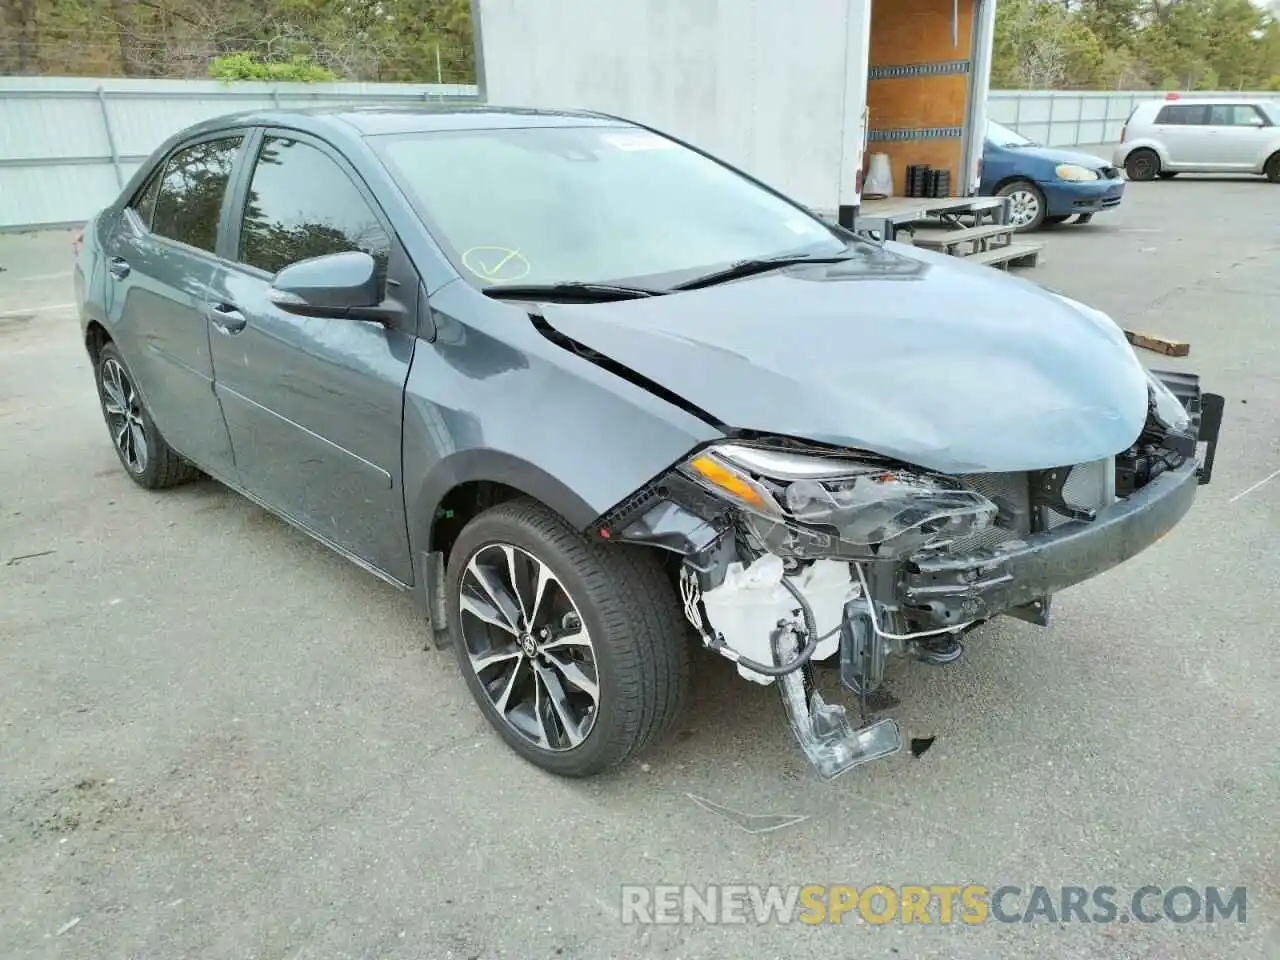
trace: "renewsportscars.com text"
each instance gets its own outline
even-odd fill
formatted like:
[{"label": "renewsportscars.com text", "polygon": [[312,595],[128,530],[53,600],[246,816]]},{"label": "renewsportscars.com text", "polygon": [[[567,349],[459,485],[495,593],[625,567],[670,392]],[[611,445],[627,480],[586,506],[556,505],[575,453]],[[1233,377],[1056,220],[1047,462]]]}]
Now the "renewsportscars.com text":
[{"label": "renewsportscars.com text", "polygon": [[1244,887],[1141,886],[1126,892],[1114,887],[988,885],[970,884],[870,885],[861,888],[847,885],[668,885],[623,887],[621,917],[624,924],[764,924],[768,923],[837,924],[844,922],[962,925],[997,923],[1189,923],[1245,922],[1247,893]]}]

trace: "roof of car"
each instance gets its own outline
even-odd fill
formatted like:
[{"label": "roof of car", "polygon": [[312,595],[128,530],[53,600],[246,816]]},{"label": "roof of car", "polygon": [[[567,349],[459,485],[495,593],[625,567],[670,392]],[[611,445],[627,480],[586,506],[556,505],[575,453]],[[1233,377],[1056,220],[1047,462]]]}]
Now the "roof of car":
[{"label": "roof of car", "polygon": [[543,127],[554,126],[605,126],[630,125],[628,121],[584,110],[511,107],[472,103],[425,103],[419,106],[386,105],[355,108],[349,105],[335,105],[301,109],[274,109],[247,111],[215,117],[196,126],[211,130],[232,125],[257,124],[279,124],[305,129],[331,129],[335,126],[346,126],[363,136],[448,130]]},{"label": "roof of car", "polygon": [[1154,98],[1143,102],[1144,106],[1208,105],[1255,104],[1271,102],[1269,97],[1230,96],[1209,96],[1181,96],[1174,98]]}]

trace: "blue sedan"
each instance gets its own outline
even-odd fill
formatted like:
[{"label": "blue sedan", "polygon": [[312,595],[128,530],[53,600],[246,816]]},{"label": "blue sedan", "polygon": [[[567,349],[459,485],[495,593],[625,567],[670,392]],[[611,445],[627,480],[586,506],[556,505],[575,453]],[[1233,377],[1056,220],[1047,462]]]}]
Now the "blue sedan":
[{"label": "blue sedan", "polygon": [[1121,170],[1101,158],[1060,148],[1042,146],[995,122],[988,122],[982,162],[980,192],[984,196],[1008,196],[1011,202],[1011,221],[1019,232],[1038,229],[1041,225],[1062,223],[1074,215],[1077,223],[1088,223],[1095,213],[1118,206],[1123,198],[1125,180]]}]

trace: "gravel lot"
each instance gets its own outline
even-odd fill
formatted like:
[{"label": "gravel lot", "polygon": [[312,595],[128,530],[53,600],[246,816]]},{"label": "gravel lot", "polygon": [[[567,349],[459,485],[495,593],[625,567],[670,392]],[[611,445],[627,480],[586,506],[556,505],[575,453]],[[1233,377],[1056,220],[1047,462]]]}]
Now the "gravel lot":
[{"label": "gravel lot", "polygon": [[[1186,361],[1143,354],[1150,366],[1190,367],[1229,399],[1217,473],[1192,513],[1165,541],[1125,566],[1059,597],[1051,629],[1004,622],[985,629],[954,668],[897,665],[889,675],[906,735],[938,739],[920,759],[906,753],[824,785],[812,775],[786,727],[774,692],[737,681],[727,664],[708,662],[679,735],[640,764],[588,784],[558,781],[522,763],[489,732],[447,653],[423,650],[424,628],[411,601],[212,482],[149,495],[128,482],[111,450],[74,320],[67,233],[0,237],[0,817],[0,956],[8,958],[631,958],[915,957],[1155,960],[1280,957],[1280,757],[1275,724],[1280,672],[1273,621],[1280,608],[1280,268],[1280,190],[1259,180],[1184,179],[1131,185],[1124,205],[1087,226],[1052,229],[1042,265],[1021,274],[1111,312],[1123,325],[1192,341]],[[1247,886],[1246,923],[867,925],[634,926],[620,922],[621,884],[701,883],[961,884],[1110,887]],[[802,815],[801,823],[755,835],[690,800],[691,793],[745,813]]]}]

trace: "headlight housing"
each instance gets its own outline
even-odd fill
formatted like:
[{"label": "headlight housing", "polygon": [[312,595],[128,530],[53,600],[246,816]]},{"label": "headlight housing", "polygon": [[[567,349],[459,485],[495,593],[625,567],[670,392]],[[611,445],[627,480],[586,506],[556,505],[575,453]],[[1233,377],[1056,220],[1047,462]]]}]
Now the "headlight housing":
[{"label": "headlight housing", "polygon": [[1146,371],[1152,401],[1155,407],[1155,413],[1165,427],[1176,433],[1184,433],[1188,428],[1192,418],[1182,403],[1163,382],[1151,370]]},{"label": "headlight housing", "polygon": [[696,453],[679,469],[690,479],[738,509],[750,530],[770,553],[799,558],[897,559],[925,549],[936,549],[992,526],[1000,509],[994,502],[948,477],[865,462],[857,459],[734,443],[720,443]]},{"label": "headlight housing", "polygon": [[1098,172],[1078,164],[1066,163],[1055,166],[1055,174],[1058,179],[1068,181],[1095,181],[1099,179]]}]

